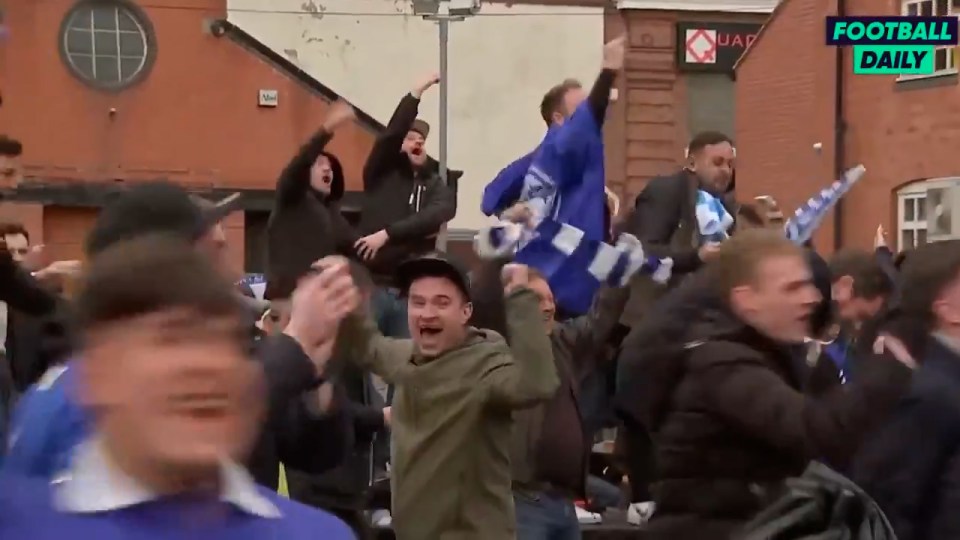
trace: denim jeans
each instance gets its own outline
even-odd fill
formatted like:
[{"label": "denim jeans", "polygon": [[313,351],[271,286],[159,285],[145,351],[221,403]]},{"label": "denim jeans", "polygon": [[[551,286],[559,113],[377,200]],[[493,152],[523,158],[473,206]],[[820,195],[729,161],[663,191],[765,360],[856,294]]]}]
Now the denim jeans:
[{"label": "denim jeans", "polygon": [[402,298],[396,289],[379,287],[374,292],[372,299],[372,309],[374,317],[380,331],[384,336],[398,338],[410,338],[410,333],[407,318],[407,306],[406,299]]},{"label": "denim jeans", "polygon": [[[409,338],[410,334],[407,316],[408,312],[406,300],[402,298],[396,289],[390,288],[378,287],[374,292],[371,302],[373,314],[379,330],[384,336],[396,338]],[[386,392],[385,400],[388,405],[392,404],[393,394],[393,388],[389,387]]]},{"label": "denim jeans", "polygon": [[514,491],[514,495],[517,523],[517,540],[580,540],[582,536],[573,501],[568,498],[543,493],[519,492]]}]

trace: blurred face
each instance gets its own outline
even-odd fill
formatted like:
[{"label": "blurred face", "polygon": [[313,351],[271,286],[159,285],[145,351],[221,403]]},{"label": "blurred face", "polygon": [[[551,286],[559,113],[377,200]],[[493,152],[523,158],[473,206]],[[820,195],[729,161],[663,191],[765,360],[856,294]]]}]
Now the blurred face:
[{"label": "blurred face", "polygon": [[[8,249],[14,261],[19,264],[23,265],[30,253],[30,247],[29,242],[25,235],[21,234],[14,234],[10,235],[5,235],[4,239]],[[35,268],[30,268],[30,270],[38,270]]]},{"label": "blurred face", "polygon": [[837,315],[841,322],[850,324],[857,328],[863,323],[877,315],[885,302],[886,297],[882,295],[872,298],[857,297],[854,293],[855,280],[850,276],[844,276],[832,283],[832,298],[837,310]]},{"label": "blurred face", "polygon": [[316,160],[312,166],[310,172],[310,184],[313,189],[325,195],[329,195],[331,190],[333,175],[333,171],[331,163],[327,156],[321,155]]},{"label": "blurred face", "polygon": [[691,155],[691,161],[690,168],[706,186],[718,193],[724,192],[730,184],[734,168],[734,150],[731,144],[727,142],[723,142],[713,145],[708,145]]},{"label": "blurred face", "polygon": [[237,272],[229,265],[226,236],[222,223],[218,222],[212,227],[207,232],[198,242],[197,246],[204,254],[208,256],[218,270],[230,281],[236,281],[240,277]]},{"label": "blurred face", "polygon": [[960,276],[957,276],[953,281],[943,289],[932,305],[932,311],[935,316],[937,326],[939,330],[947,332],[953,335],[957,335],[957,328],[960,328]]},{"label": "blurred face", "polygon": [[121,322],[106,324],[90,332],[80,367],[81,398],[96,413],[97,427],[109,445],[125,459],[139,464],[141,469],[173,475],[203,474],[216,468],[222,459],[244,460],[255,437],[262,414],[263,382],[259,366],[248,358],[243,342],[240,320],[230,317],[214,318],[187,309],[158,312]]},{"label": "blurred face", "polygon": [[12,156],[0,154],[0,186],[11,187],[18,185],[22,180],[22,169],[20,156]]},{"label": "blurred face", "polygon": [[553,294],[547,282],[541,278],[532,278],[528,284],[529,288],[535,292],[539,298],[539,305],[543,320],[548,334],[553,332],[555,324],[556,306]]},{"label": "blurred face", "polygon": [[412,338],[420,353],[426,357],[435,357],[462,344],[466,335],[467,323],[472,313],[472,304],[466,301],[463,294],[452,281],[442,277],[424,277],[413,281],[408,296],[408,323]]},{"label": "blurred face", "polygon": [[411,130],[407,134],[402,144],[401,150],[408,155],[411,163],[417,167],[422,166],[426,161],[427,155],[425,151],[425,138],[421,133]]},{"label": "blurred face", "polygon": [[563,112],[553,112],[553,120],[555,125],[562,125],[564,122],[582,102],[586,99],[587,95],[585,91],[581,88],[573,88],[568,90],[564,96],[562,103]]},{"label": "blurred face", "polygon": [[756,270],[756,277],[753,284],[737,287],[731,293],[731,303],[734,308],[749,324],[762,333],[775,340],[785,343],[802,343],[810,332],[810,317],[822,297],[813,284],[809,268],[802,256],[785,254],[769,257],[760,262]]}]

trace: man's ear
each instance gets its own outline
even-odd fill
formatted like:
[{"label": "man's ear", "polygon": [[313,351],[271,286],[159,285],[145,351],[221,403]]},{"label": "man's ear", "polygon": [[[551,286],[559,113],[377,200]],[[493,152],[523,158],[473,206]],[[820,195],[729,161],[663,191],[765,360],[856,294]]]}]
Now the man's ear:
[{"label": "man's ear", "polygon": [[464,322],[470,321],[472,317],[473,311],[473,304],[470,302],[466,302],[463,307]]}]

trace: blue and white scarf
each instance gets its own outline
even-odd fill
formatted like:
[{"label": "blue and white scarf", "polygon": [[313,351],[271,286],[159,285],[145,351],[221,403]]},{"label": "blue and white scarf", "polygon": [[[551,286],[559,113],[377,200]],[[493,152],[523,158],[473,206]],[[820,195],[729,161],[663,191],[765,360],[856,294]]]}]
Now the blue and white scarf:
[{"label": "blue and white scarf", "polygon": [[575,313],[584,313],[588,310],[597,291],[603,285],[619,287],[627,285],[631,277],[638,273],[649,275],[658,283],[666,283],[671,275],[673,260],[646,256],[639,240],[628,234],[621,235],[615,245],[587,238],[582,230],[546,217],[533,227],[505,221],[481,230],[475,240],[475,249],[482,258],[495,258],[513,255],[515,261],[535,268],[546,278],[560,306]]},{"label": "blue and white scarf", "polygon": [[866,170],[861,164],[848,171],[838,180],[812,197],[797,209],[793,217],[784,226],[785,234],[790,240],[799,245],[805,244],[813,235],[816,230],[822,223],[828,213],[845,194],[852,188],[854,184],[862,178]]},{"label": "blue and white scarf", "polygon": [[698,190],[695,212],[700,234],[704,241],[712,243],[719,243],[730,237],[728,232],[734,221],[733,217],[728,212],[720,199],[703,190]]}]

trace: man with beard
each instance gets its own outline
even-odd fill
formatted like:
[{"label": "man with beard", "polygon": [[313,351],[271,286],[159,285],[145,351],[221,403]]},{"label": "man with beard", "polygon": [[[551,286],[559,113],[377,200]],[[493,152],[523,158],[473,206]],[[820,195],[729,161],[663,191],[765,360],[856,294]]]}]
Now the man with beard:
[{"label": "man with beard", "polygon": [[283,170],[277,183],[274,207],[268,222],[267,282],[284,282],[296,279],[308,271],[312,263],[328,255],[339,254],[346,256],[354,256],[353,244],[358,237],[341,213],[338,204],[344,193],[345,187],[342,165],[334,155],[324,151],[337,129],[355,118],[354,109],[348,104],[339,100],[331,105],[323,125],[298,152]]},{"label": "man with beard", "polygon": [[398,265],[409,257],[415,257],[435,250],[437,236],[441,227],[456,214],[456,199],[453,191],[443,184],[436,161],[428,158],[424,144],[429,134],[429,124],[417,118],[421,95],[439,82],[439,75],[432,74],[416,85],[413,90],[402,98],[384,131],[377,139],[364,167],[364,203],[359,228],[364,237],[356,241],[355,248],[370,269],[378,289],[374,292],[373,307],[381,332],[396,337],[409,337],[406,326],[406,303],[401,299],[393,276]]}]

